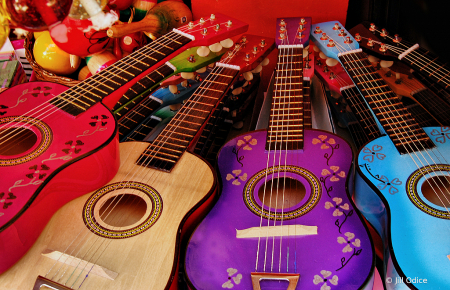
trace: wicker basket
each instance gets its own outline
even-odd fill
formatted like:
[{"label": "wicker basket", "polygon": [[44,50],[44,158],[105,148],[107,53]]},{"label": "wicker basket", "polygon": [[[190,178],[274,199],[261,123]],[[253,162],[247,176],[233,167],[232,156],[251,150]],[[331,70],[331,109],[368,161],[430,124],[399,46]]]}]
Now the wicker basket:
[{"label": "wicker basket", "polygon": [[33,33],[29,32],[25,38],[24,45],[26,57],[30,64],[36,76],[37,80],[44,81],[52,82],[62,84],[70,87],[76,85],[81,81],[64,76],[60,76],[50,72],[41,67],[35,60],[33,55],[34,37]]}]

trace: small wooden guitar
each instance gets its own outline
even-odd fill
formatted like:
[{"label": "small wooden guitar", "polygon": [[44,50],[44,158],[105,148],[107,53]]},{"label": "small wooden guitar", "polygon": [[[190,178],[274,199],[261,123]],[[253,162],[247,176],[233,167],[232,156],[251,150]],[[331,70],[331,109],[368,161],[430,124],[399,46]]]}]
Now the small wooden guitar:
[{"label": "small wooden guitar", "polygon": [[219,153],[218,166],[221,177],[222,192],[216,204],[192,235],[186,252],[185,267],[191,289],[289,289],[372,289],[373,282],[374,258],[372,243],[361,217],[354,207],[346,188],[352,160],[351,147],[341,138],[328,132],[311,129],[309,110],[304,110],[303,97],[303,46],[308,43],[311,18],[277,18],[278,63],[276,69],[269,129],[250,132],[239,136],[226,143]]},{"label": "small wooden guitar", "polygon": [[213,42],[241,33],[249,26],[236,20],[227,21],[225,16],[218,15],[206,20],[199,21],[173,31],[147,46],[140,49],[84,81],[69,89],[63,86],[47,82],[36,82],[20,85],[4,92],[0,96],[0,202],[0,274],[9,268],[32,246],[55,211],[69,201],[104,184],[113,177],[119,166],[117,141],[115,134],[117,129],[114,117],[102,103],[112,102],[120,90],[136,81],[140,73],[144,73],[181,47],[186,47]]},{"label": "small wooden guitar", "polygon": [[437,127],[421,128],[395,94],[377,72],[360,48],[358,42],[337,22],[326,22],[317,25],[317,34],[312,34],[315,42],[327,56],[337,59],[341,62],[366,100],[383,127],[387,135],[376,139],[366,144],[357,156],[357,164],[358,174],[355,180],[355,201],[369,222],[377,229],[385,244],[385,273],[387,289],[449,289],[450,283],[444,276],[450,271],[449,250],[448,241],[450,236],[448,211],[449,203],[448,179],[450,166],[446,159],[450,151],[448,127]]},{"label": "small wooden guitar", "polygon": [[68,203],[55,214],[35,244],[20,261],[0,276],[1,289],[39,289],[41,284],[53,289],[94,289],[98,290],[129,289],[176,289],[177,280],[177,269],[180,241],[185,232],[191,227],[214,197],[215,187],[214,173],[208,164],[191,153],[184,152],[241,69],[250,71],[274,48],[273,41],[261,41],[260,37],[248,36],[241,38],[210,74],[158,137],[151,144],[144,142],[126,142],[120,144],[121,163],[118,172],[110,182],[94,192],[82,196]]}]

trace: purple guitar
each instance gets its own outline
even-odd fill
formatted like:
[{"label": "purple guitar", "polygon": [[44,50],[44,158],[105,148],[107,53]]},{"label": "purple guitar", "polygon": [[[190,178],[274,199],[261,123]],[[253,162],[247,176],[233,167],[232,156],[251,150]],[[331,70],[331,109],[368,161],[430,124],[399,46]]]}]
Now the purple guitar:
[{"label": "purple guitar", "polygon": [[219,153],[218,164],[221,178],[222,192],[218,202],[192,235],[186,251],[185,268],[189,286],[194,289],[286,289],[290,290],[309,289],[325,290],[336,289],[372,289],[373,283],[374,259],[373,246],[367,230],[347,191],[352,160],[351,147],[340,137],[324,131],[312,130],[309,122],[307,106],[303,101],[303,45],[307,44],[310,31],[311,18],[277,19],[277,44],[279,50],[269,127],[268,131],[253,131],[237,137],[226,144]]}]

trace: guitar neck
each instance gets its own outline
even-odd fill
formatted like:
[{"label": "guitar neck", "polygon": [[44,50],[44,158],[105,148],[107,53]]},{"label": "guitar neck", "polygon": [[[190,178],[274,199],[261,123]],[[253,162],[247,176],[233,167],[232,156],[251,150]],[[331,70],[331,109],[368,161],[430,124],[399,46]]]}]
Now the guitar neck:
[{"label": "guitar neck", "polygon": [[450,104],[450,93],[446,91],[428,78],[416,72],[412,74],[429,89],[449,104]]},{"label": "guitar neck", "polygon": [[340,54],[339,58],[361,93],[364,97],[386,132],[399,152],[403,154],[413,151],[417,151],[434,147],[434,145],[431,140],[404,106],[397,95],[392,91],[375,69],[362,51],[360,49]]},{"label": "guitar neck", "polygon": [[435,119],[442,125],[450,125],[450,114],[449,116],[450,109],[450,105],[444,101],[438,96],[431,91],[427,89],[419,91],[411,95],[417,100],[417,102],[421,105],[429,112],[430,112]]},{"label": "guitar neck", "polygon": [[356,87],[352,86],[345,89],[341,90],[342,95],[351,109],[357,121],[362,132],[358,134],[367,135],[367,141],[372,140],[381,136],[381,133],[379,129],[375,119],[370,108],[367,104],[363,96],[359,92]]},{"label": "guitar neck", "polygon": [[278,63],[275,74],[275,80],[268,132],[266,143],[266,150],[284,149],[289,150],[303,149],[305,120],[304,111],[303,72],[303,47],[300,45],[279,45]]},{"label": "guitar neck", "polygon": [[136,163],[143,166],[151,167],[170,172],[190,144],[211,113],[217,105],[239,71],[238,69],[225,65],[219,64],[207,77],[202,84],[186,102],[165,128],[141,155]]},{"label": "guitar neck", "polygon": [[429,112],[423,108],[420,104],[417,103],[413,100],[409,98],[402,98],[402,101],[404,105],[408,110],[414,117],[414,119],[418,122],[421,127],[440,126],[442,125],[432,116],[431,116]]},{"label": "guitar neck", "polygon": [[191,39],[174,31],[165,35],[148,45],[136,51],[82,82],[64,92],[57,97],[51,100],[51,103],[62,110],[74,116],[81,114],[92,106],[99,102],[136,77],[191,41]]}]

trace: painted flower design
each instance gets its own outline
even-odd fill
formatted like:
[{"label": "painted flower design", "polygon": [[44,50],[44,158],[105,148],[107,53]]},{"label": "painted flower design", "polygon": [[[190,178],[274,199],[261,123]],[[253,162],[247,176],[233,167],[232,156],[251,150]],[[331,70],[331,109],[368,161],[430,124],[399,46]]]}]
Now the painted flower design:
[{"label": "painted flower design", "polygon": [[75,154],[78,154],[81,150],[81,148],[77,148],[77,146],[81,146],[85,144],[82,141],[78,140],[75,141],[75,142],[71,140],[72,141],[68,141],[64,144],[70,146],[69,148],[62,149],[62,150],[65,154],[69,154],[71,149],[72,150],[73,150]]},{"label": "painted flower design", "polygon": [[39,177],[37,178],[42,179],[48,174],[44,172],[42,172],[50,169],[51,168],[44,164],[41,164],[39,169],[38,165],[34,165],[28,168],[31,170],[33,170],[33,173],[26,174],[26,178],[27,177],[30,179],[34,179],[32,178]]},{"label": "painted flower design", "polygon": [[250,146],[255,146],[257,143],[257,139],[251,137],[253,136],[249,135],[248,135],[243,137],[243,141],[242,139],[239,139],[237,142],[237,146],[239,147],[244,146],[243,149],[246,150],[252,150],[252,147]]},{"label": "painted flower design", "polygon": [[318,138],[313,138],[312,142],[314,145],[319,144],[321,144],[321,149],[327,149],[331,147],[328,145],[335,145],[336,143],[335,139],[333,138],[329,138],[328,140],[328,136],[324,135],[319,135]]},{"label": "painted flower design", "polygon": [[367,147],[364,147],[362,151],[362,152],[366,154],[366,155],[363,156],[363,160],[370,162],[373,162],[375,158],[375,157],[380,160],[383,160],[386,156],[386,155],[380,152],[383,148],[382,146],[377,145],[373,145],[371,149]]},{"label": "painted flower design", "polygon": [[389,193],[392,195],[396,194],[399,190],[393,185],[396,185],[397,186],[402,184],[402,180],[401,182],[398,178],[393,178],[390,182],[389,180],[386,176],[382,175],[381,176],[378,180],[383,181],[376,186],[381,190],[383,190],[387,187],[389,187]]},{"label": "painted flower design", "polygon": [[97,126],[96,125],[104,126],[107,124],[106,120],[110,118],[109,117],[105,115],[100,115],[102,116],[94,115],[96,116],[92,116],[91,119],[95,120],[95,121],[88,123],[93,127]]},{"label": "painted flower design", "polygon": [[233,281],[236,285],[240,284],[242,278],[242,274],[238,273],[240,274],[234,275],[239,271],[236,269],[232,268],[228,268],[227,270],[228,276],[228,280],[224,283],[222,284],[222,288],[226,288],[230,289],[234,287],[234,284],[232,283]]},{"label": "painted flower design", "polygon": [[2,209],[7,209],[13,203],[10,201],[16,199],[16,197],[13,193],[9,192],[7,197],[5,197],[5,193],[4,192],[0,193],[0,203],[3,203]]},{"label": "painted flower design", "polygon": [[335,209],[333,212],[333,216],[342,216],[344,213],[339,209],[346,210],[350,210],[349,205],[348,203],[342,204],[342,198],[335,197],[332,199],[334,202],[334,204],[330,202],[325,202],[325,208],[328,209],[334,208]]},{"label": "painted flower design", "polygon": [[353,250],[352,245],[356,248],[359,248],[360,246],[360,240],[358,239],[353,240],[355,241],[351,241],[355,238],[355,234],[354,234],[350,232],[346,232],[344,235],[347,237],[345,238],[341,236],[340,235],[337,239],[338,243],[342,244],[346,244],[342,251],[343,253],[350,252]]},{"label": "painted flower design", "polygon": [[319,275],[314,275],[313,283],[316,285],[321,285],[321,286],[320,290],[329,290],[332,288],[326,283],[329,283],[335,286],[339,285],[338,284],[338,276],[336,275],[332,275],[334,276],[330,279],[329,277],[333,274],[332,273],[331,271],[321,270],[323,271],[320,271],[321,276]]},{"label": "painted flower design", "polygon": [[233,180],[232,183],[232,184],[237,186],[241,184],[242,183],[238,180],[245,181],[247,180],[247,173],[243,173],[241,176],[242,170],[233,170],[231,175],[229,172],[226,177],[226,180],[229,181]]},{"label": "painted flower design", "polygon": [[35,92],[30,94],[34,97],[38,97],[38,95],[42,93],[45,96],[47,96],[51,94],[48,92],[44,92],[52,89],[50,88],[52,87],[46,86],[45,85],[42,89],[39,85],[38,87],[32,89],[35,91],[39,91],[37,93]]},{"label": "painted flower design", "polygon": [[436,137],[435,140],[437,142],[441,143],[441,144],[445,143],[447,138],[450,139],[450,127],[441,127],[439,132],[436,128],[431,131],[431,135]]},{"label": "painted flower design", "polygon": [[345,178],[346,175],[344,171],[341,170],[339,173],[339,166],[330,166],[330,170],[326,169],[323,169],[321,173],[323,177],[324,176],[331,176],[330,181],[335,182],[339,181],[339,177],[344,178]]}]

